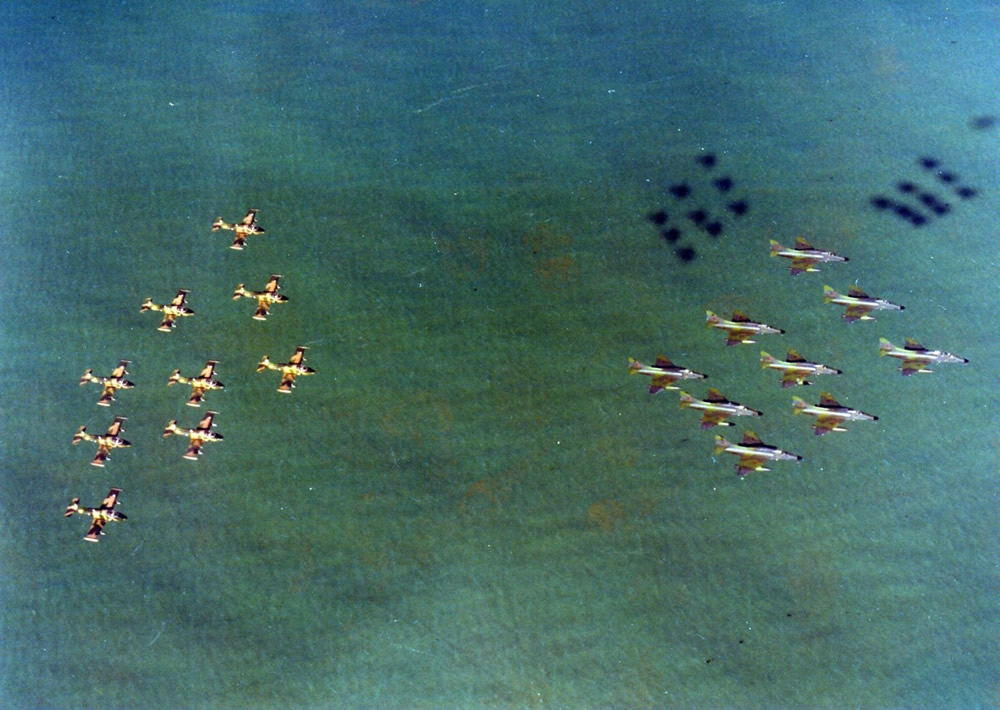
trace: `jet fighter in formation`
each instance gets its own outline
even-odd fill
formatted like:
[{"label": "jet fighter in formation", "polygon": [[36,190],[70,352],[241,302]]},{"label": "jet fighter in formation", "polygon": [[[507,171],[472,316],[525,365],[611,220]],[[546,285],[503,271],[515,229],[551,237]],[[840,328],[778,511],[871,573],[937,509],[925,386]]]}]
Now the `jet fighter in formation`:
[{"label": "jet fighter in formation", "polygon": [[948,352],[937,350],[928,350],[913,338],[906,338],[904,347],[900,348],[894,345],[885,338],[880,338],[879,355],[902,359],[900,370],[902,375],[907,376],[920,372],[925,373],[932,373],[928,365],[940,363],[967,363],[968,359]]},{"label": "jet fighter in formation", "polygon": [[818,272],[820,269],[814,268],[814,264],[826,262],[845,262],[849,259],[832,252],[814,248],[809,242],[801,237],[797,237],[794,248],[784,247],[774,239],[770,239],[770,256],[775,257],[791,258],[790,272],[794,276],[807,272]]},{"label": "jet fighter in formation", "polygon": [[727,331],[727,346],[732,346],[740,344],[751,344],[757,342],[749,338],[761,334],[783,334],[784,330],[766,324],[752,321],[741,310],[733,310],[732,321],[720,317],[711,311],[706,311],[706,327],[721,329]]},{"label": "jet fighter in formation", "polygon": [[175,326],[175,321],[177,317],[185,317],[194,315],[194,311],[186,306],[186,298],[189,291],[182,288],[169,304],[160,305],[152,302],[151,298],[146,298],[140,309],[142,313],[149,310],[163,312],[164,316],[158,330],[164,332],[170,332]]},{"label": "jet fighter in formation", "polygon": [[680,367],[676,365],[663,355],[658,355],[653,366],[643,364],[633,358],[629,358],[629,375],[640,374],[652,377],[649,389],[649,394],[655,394],[665,389],[672,390],[679,389],[672,384],[678,380],[691,379],[703,379],[707,376],[685,367]]},{"label": "jet fighter in formation", "polygon": [[168,437],[175,434],[190,438],[190,445],[182,457],[189,460],[196,460],[202,452],[202,447],[205,442],[222,441],[224,437],[220,434],[211,430],[214,417],[218,412],[208,411],[195,428],[183,428],[178,426],[176,419],[171,420],[166,426],[163,432],[163,437]]},{"label": "jet fighter in formation", "polygon": [[847,421],[876,421],[878,417],[858,410],[843,406],[829,392],[822,392],[819,403],[811,406],[799,397],[793,397],[793,413],[810,415],[816,417],[814,433],[819,436],[824,435],[832,431],[842,432],[847,430],[841,424]]},{"label": "jet fighter in formation", "polygon": [[212,225],[211,231],[217,231],[221,229],[234,231],[234,239],[230,247],[232,249],[239,250],[243,249],[249,236],[260,234],[264,234],[265,230],[256,223],[256,219],[257,209],[250,209],[239,223],[231,224],[224,221],[222,217],[218,217]]},{"label": "jet fighter in formation", "polygon": [[770,471],[763,465],[767,462],[772,461],[788,460],[799,461],[803,457],[764,443],[751,430],[746,430],[742,442],[738,444],[733,444],[720,435],[715,435],[715,454],[728,453],[739,457],[736,467],[737,473],[741,477],[756,471]]},{"label": "jet fighter in formation", "polygon": [[288,363],[276,364],[270,361],[267,355],[263,356],[257,367],[258,372],[268,369],[281,371],[282,377],[277,391],[283,393],[290,393],[294,385],[295,378],[301,375],[310,375],[316,373],[313,368],[303,365],[306,346],[298,346]]},{"label": "jet fighter in formation", "polygon": [[92,516],[92,524],[83,540],[90,542],[99,542],[99,536],[104,534],[103,527],[110,521],[124,521],[128,517],[114,509],[118,501],[118,496],[122,490],[112,487],[100,506],[94,507],[83,507],[79,505],[80,498],[73,498],[65,511],[65,517],[70,517],[75,514],[88,515]]},{"label": "jet fighter in formation", "polygon": [[239,284],[236,288],[233,295],[233,299],[237,300],[242,297],[257,299],[257,307],[252,319],[263,321],[266,320],[271,305],[275,303],[283,303],[289,300],[285,295],[278,293],[280,288],[279,283],[280,275],[272,275],[270,278],[263,291],[253,291],[245,289],[243,284]]},{"label": "jet fighter in formation", "polygon": [[787,360],[780,360],[763,351],[761,353],[761,364],[763,369],[775,369],[782,373],[781,386],[785,388],[797,385],[808,385],[812,383],[805,380],[806,377],[816,375],[833,375],[842,374],[841,370],[818,363],[807,361],[796,350],[788,349],[786,356]]},{"label": "jet fighter in formation", "polygon": [[700,400],[683,391],[680,392],[680,407],[702,411],[701,428],[705,430],[718,425],[731,426],[731,422],[725,420],[732,416],[762,416],[762,412],[728,400],[718,389],[710,388],[706,399]]},{"label": "jet fighter in formation", "polygon": [[126,416],[117,416],[104,435],[91,435],[86,432],[86,426],[81,426],[73,437],[72,443],[76,445],[82,441],[95,442],[98,448],[94,459],[92,460],[91,465],[103,468],[113,449],[131,446],[130,442],[119,436],[122,430]]},{"label": "jet fighter in formation", "polygon": [[874,310],[904,310],[903,306],[892,303],[884,299],[870,297],[862,290],[855,286],[851,286],[846,296],[839,293],[829,286],[824,286],[824,302],[847,306],[842,318],[849,323],[859,320],[875,320],[869,313]]},{"label": "jet fighter in formation", "polygon": [[79,384],[83,386],[90,382],[102,385],[104,391],[97,402],[98,406],[110,406],[111,402],[115,400],[114,394],[119,389],[130,389],[134,387],[134,383],[125,379],[125,375],[129,374],[126,368],[130,360],[121,360],[118,366],[106,377],[95,376],[92,369],[87,369],[81,378]]},{"label": "jet fighter in formation", "polygon": [[168,387],[177,384],[190,384],[192,388],[192,393],[186,404],[193,407],[199,407],[204,399],[205,393],[210,390],[224,389],[224,384],[214,379],[214,370],[219,361],[209,360],[198,377],[186,377],[181,375],[179,369],[174,370],[167,381]]}]

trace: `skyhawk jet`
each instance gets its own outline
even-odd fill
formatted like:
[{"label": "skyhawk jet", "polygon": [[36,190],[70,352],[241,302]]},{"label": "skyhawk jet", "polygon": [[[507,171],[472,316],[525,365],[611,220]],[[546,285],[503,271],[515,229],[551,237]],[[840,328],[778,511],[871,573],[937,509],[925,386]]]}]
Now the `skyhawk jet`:
[{"label": "skyhawk jet", "polygon": [[706,400],[700,400],[683,391],[680,392],[680,407],[685,408],[691,408],[703,412],[700,427],[704,430],[718,425],[729,426],[733,424],[724,420],[732,416],[762,416],[762,412],[728,400],[718,389],[710,388]]},{"label": "skyhawk jet", "polygon": [[646,365],[632,358],[628,358],[630,375],[639,374],[648,376],[652,378],[649,388],[649,394],[655,394],[665,389],[674,390],[679,389],[672,384],[678,380],[689,379],[703,379],[708,376],[684,367],[680,367],[671,362],[665,355],[659,355],[652,366]]},{"label": "skyhawk jet", "polygon": [[819,403],[811,406],[799,397],[793,397],[793,413],[810,415],[816,417],[814,432],[817,436],[824,435],[832,431],[842,432],[847,430],[840,424],[847,421],[875,421],[879,417],[841,405],[830,393],[822,392]]},{"label": "skyhawk jet", "polygon": [[867,314],[874,310],[904,310],[903,306],[882,299],[869,297],[863,290],[855,286],[850,287],[846,297],[829,286],[824,286],[824,302],[847,306],[842,318],[849,323],[859,320],[874,320],[873,316]]},{"label": "skyhawk jet", "polygon": [[833,375],[842,374],[841,370],[818,363],[807,361],[796,350],[788,349],[786,356],[787,360],[780,360],[763,351],[760,358],[762,368],[779,370],[782,374],[781,383],[783,388],[791,387],[797,385],[807,385],[812,384],[804,378],[815,375]]},{"label": "skyhawk jet", "polygon": [[752,431],[746,430],[742,442],[738,444],[733,444],[720,435],[715,435],[715,455],[722,453],[729,453],[740,457],[736,466],[738,475],[742,477],[749,473],[757,471],[770,471],[763,464],[768,461],[789,460],[800,461],[802,457],[763,443]]},{"label": "skyhawk jet", "polygon": [[770,256],[775,257],[783,257],[792,259],[790,271],[793,276],[806,272],[816,272],[820,271],[812,265],[817,263],[828,262],[845,262],[849,259],[832,252],[814,248],[809,242],[800,236],[795,241],[795,248],[786,248],[774,239],[770,239]]},{"label": "skyhawk jet", "polygon": [[761,334],[783,334],[784,330],[762,323],[752,321],[741,310],[733,310],[732,321],[720,317],[711,311],[706,311],[706,327],[721,329],[727,331],[727,347],[744,343],[749,344],[756,342],[749,337]]},{"label": "skyhawk jet", "polygon": [[885,338],[880,338],[879,352],[880,356],[888,356],[903,360],[900,368],[902,375],[906,376],[919,372],[927,373],[934,372],[927,366],[937,363],[967,363],[969,359],[939,350],[928,350],[913,338],[906,338],[904,348],[899,348]]}]

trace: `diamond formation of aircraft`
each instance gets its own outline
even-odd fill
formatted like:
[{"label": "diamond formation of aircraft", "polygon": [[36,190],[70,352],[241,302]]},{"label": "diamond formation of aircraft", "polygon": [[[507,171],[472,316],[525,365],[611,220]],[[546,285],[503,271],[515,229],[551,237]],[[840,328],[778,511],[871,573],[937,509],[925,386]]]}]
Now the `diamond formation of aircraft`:
[{"label": "diamond formation of aircraft", "polygon": [[303,364],[305,359],[304,354],[307,347],[298,345],[293,355],[287,363],[281,364],[276,364],[269,360],[267,355],[263,356],[257,367],[258,372],[268,369],[281,371],[282,376],[277,392],[290,393],[298,376],[315,374],[315,370]]},{"label": "diamond formation of aircraft", "polygon": [[170,303],[161,305],[153,303],[151,298],[146,298],[141,307],[140,312],[152,311],[158,311],[163,312],[163,319],[158,329],[160,332],[170,332],[175,326],[175,320],[179,317],[185,317],[194,315],[194,311],[186,306],[186,300],[189,290],[181,289]]},{"label": "diamond formation of aircraft", "polygon": [[733,444],[720,435],[715,435],[715,454],[728,453],[739,457],[736,467],[737,473],[741,477],[756,471],[770,471],[764,466],[765,462],[784,460],[800,461],[802,457],[763,443],[752,431],[746,430],[743,439],[740,444]]},{"label": "diamond formation of aircraft", "polygon": [[739,310],[733,310],[732,319],[728,320],[720,317],[711,311],[706,311],[706,327],[721,329],[727,332],[727,346],[732,346],[740,344],[752,344],[756,341],[749,339],[753,336],[763,334],[784,334],[784,330],[763,323],[752,321],[746,314]]},{"label": "diamond formation of aircraft", "polygon": [[86,426],[81,426],[73,437],[72,443],[76,445],[83,441],[93,442],[97,444],[97,451],[95,458],[91,461],[91,465],[103,468],[113,449],[131,446],[130,442],[120,437],[124,422],[127,418],[123,416],[116,416],[104,435],[93,435],[86,433]]},{"label": "diamond formation of aircraft", "polygon": [[244,288],[244,284],[239,284],[234,291],[233,299],[237,300],[242,297],[253,298],[257,300],[257,307],[252,319],[261,321],[266,320],[271,306],[275,303],[283,303],[289,301],[288,297],[278,292],[280,288],[279,283],[280,275],[272,275],[262,291],[254,291]]},{"label": "diamond formation of aircraft", "polygon": [[706,399],[700,400],[683,391],[680,392],[680,407],[689,408],[703,412],[700,427],[704,430],[716,426],[732,426],[731,422],[725,420],[732,416],[762,416],[762,412],[728,400],[718,389],[710,388]]},{"label": "diamond formation of aircraft", "polygon": [[793,397],[793,413],[810,415],[816,417],[814,433],[819,436],[824,435],[832,431],[840,432],[847,431],[841,424],[848,421],[877,421],[878,417],[855,409],[843,406],[829,392],[822,392],[819,403],[811,406],[799,397]]},{"label": "diamond formation of aircraft", "polygon": [[191,395],[186,404],[193,407],[200,407],[206,392],[210,390],[219,390],[224,388],[224,384],[214,379],[214,370],[219,361],[209,360],[201,372],[197,377],[186,377],[181,375],[179,369],[174,370],[167,381],[168,387],[177,384],[190,384],[192,388]]},{"label": "diamond formation of aircraft", "polygon": [[236,250],[242,250],[244,247],[249,236],[253,235],[264,234],[265,230],[256,223],[256,219],[257,209],[249,209],[247,213],[239,223],[231,224],[224,221],[222,217],[218,217],[212,225],[211,231],[226,230],[234,231],[234,239],[230,248]]},{"label": "diamond formation of aircraft", "polygon": [[70,517],[75,514],[88,515],[92,517],[92,524],[83,540],[90,542],[99,542],[99,536],[104,534],[103,528],[109,522],[126,520],[127,516],[115,510],[121,490],[117,488],[111,488],[107,496],[98,507],[83,507],[79,505],[80,498],[73,498],[65,511],[65,517]]},{"label": "diamond formation of aircraft", "polygon": [[104,377],[94,376],[92,369],[87,369],[79,381],[80,387],[90,383],[100,384],[103,388],[102,394],[97,402],[98,406],[109,406],[115,399],[114,395],[118,389],[130,389],[134,387],[134,383],[125,379],[125,375],[129,374],[126,368],[130,361],[122,359],[109,376]]},{"label": "diamond formation of aircraft", "polygon": [[672,390],[679,389],[672,384],[678,380],[691,379],[704,379],[708,376],[685,367],[680,367],[676,365],[663,355],[659,355],[656,359],[654,365],[646,365],[632,358],[629,358],[629,375],[640,374],[652,377],[649,389],[649,394],[655,394],[665,389]]},{"label": "diamond formation of aircraft", "polygon": [[824,286],[824,302],[847,306],[842,318],[849,323],[859,320],[874,320],[873,316],[869,315],[872,310],[893,310],[902,311],[905,307],[890,302],[884,299],[870,297],[862,290],[855,286],[851,286],[846,296],[841,294],[829,286]]},{"label": "diamond formation of aircraft", "polygon": [[820,375],[835,375],[842,374],[841,370],[823,364],[811,362],[802,357],[796,350],[788,349],[785,360],[780,360],[763,351],[762,350],[760,358],[762,369],[774,369],[782,372],[781,383],[783,388],[791,387],[797,385],[810,385],[805,377]]},{"label": "diamond formation of aircraft", "polygon": [[784,247],[774,239],[770,239],[770,257],[784,257],[792,260],[789,272],[794,276],[807,272],[816,272],[820,270],[814,267],[815,263],[834,262],[845,262],[849,259],[832,252],[814,248],[809,242],[801,237],[797,237],[793,248]]},{"label": "diamond formation of aircraft", "polygon": [[218,413],[209,410],[195,428],[183,428],[178,426],[176,419],[170,421],[166,426],[163,432],[163,437],[168,437],[175,434],[189,438],[190,443],[182,458],[195,461],[202,452],[202,447],[205,442],[223,441],[224,436],[212,430],[214,416]]},{"label": "diamond formation of aircraft", "polygon": [[894,345],[885,338],[880,338],[879,351],[879,356],[888,356],[902,360],[900,368],[901,374],[906,376],[918,373],[932,373],[928,365],[942,363],[956,363],[960,364],[969,363],[968,359],[951,353],[939,350],[928,350],[913,338],[906,338],[904,347],[900,348]]}]

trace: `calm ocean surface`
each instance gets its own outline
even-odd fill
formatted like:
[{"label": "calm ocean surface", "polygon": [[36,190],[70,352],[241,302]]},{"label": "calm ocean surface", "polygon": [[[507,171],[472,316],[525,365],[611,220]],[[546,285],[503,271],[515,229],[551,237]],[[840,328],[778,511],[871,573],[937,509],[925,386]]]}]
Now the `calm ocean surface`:
[{"label": "calm ocean surface", "polygon": [[[469,3],[464,1],[188,2],[95,5],[47,1],[0,9],[0,243],[2,247],[0,477],[3,510],[0,705],[11,708],[975,708],[1000,706],[997,509],[999,368],[997,362],[1000,105],[996,92],[1000,11],[987,1],[929,10],[898,2]],[[705,432],[672,391],[650,396],[646,377],[628,377],[628,357],[650,362],[661,353],[710,377],[681,384],[699,398],[712,386],[765,415]],[[747,423],[764,441],[804,457],[739,479],[731,455],[712,456],[714,433],[739,440]],[[880,418],[820,438],[790,407],[793,393],[814,404],[822,391]],[[971,361],[907,378],[877,352],[880,336],[958,353]],[[845,372],[790,391],[758,364],[761,349],[783,358],[788,348]],[[845,292],[852,284],[907,308],[848,325],[822,296],[824,284]],[[71,497],[95,506],[116,486],[127,522],[110,524],[99,546],[82,543],[88,520],[61,516]],[[787,260],[768,257],[769,238],[790,245],[798,235],[851,259],[791,278]],[[704,325],[706,309],[728,317],[735,308],[787,332],[734,348]],[[182,458],[187,440],[160,436],[170,418],[189,428],[210,408],[222,435],[195,464]],[[70,445],[79,425],[100,434],[120,414],[131,448],[115,450],[105,469],[90,466],[94,444]],[[225,390],[209,392],[201,411],[186,406],[188,386],[166,387],[171,371],[194,374],[211,358]],[[255,373],[261,355],[283,363],[302,344],[316,373],[282,396],[276,372]],[[125,358],[136,388],[97,408],[98,385],[76,386],[85,368],[106,375]],[[251,301],[230,298],[237,283],[259,291],[274,273],[290,300],[256,322]],[[183,287],[196,314],[165,335],[142,300],[168,301]],[[238,252],[227,248],[233,233],[209,231],[216,216],[235,222],[252,206],[266,231]],[[870,203],[880,195],[928,215],[921,227]]]}]

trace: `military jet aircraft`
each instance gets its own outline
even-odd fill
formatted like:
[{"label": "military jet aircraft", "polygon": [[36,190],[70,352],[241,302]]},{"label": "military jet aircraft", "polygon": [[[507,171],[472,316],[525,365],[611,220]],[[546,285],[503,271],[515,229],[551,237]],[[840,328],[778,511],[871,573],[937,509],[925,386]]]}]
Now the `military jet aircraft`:
[{"label": "military jet aircraft", "polygon": [[114,509],[118,501],[118,496],[122,490],[112,487],[106,497],[99,507],[83,507],[79,505],[80,498],[73,498],[65,511],[65,517],[71,517],[74,513],[91,516],[93,521],[87,534],[83,539],[89,542],[99,542],[99,536],[104,534],[103,527],[110,521],[125,521],[128,517]]},{"label": "military jet aircraft", "polygon": [[134,383],[125,379],[125,375],[129,374],[126,368],[130,360],[121,360],[118,366],[106,377],[95,376],[92,369],[87,369],[79,381],[81,387],[91,382],[103,385],[103,392],[96,404],[102,406],[110,406],[111,402],[115,400],[114,394],[119,389],[130,389],[134,387]]},{"label": "military jet aircraft", "polygon": [[678,366],[673,363],[665,355],[659,355],[652,366],[646,365],[632,358],[628,358],[630,375],[639,374],[648,376],[652,378],[649,388],[649,394],[655,394],[665,389],[674,390],[679,389],[672,384],[678,380],[689,379],[703,379],[707,376],[687,368]]},{"label": "military jet aircraft", "polygon": [[199,407],[204,399],[205,393],[209,390],[224,389],[224,384],[214,379],[214,370],[219,361],[209,360],[198,377],[186,377],[181,375],[179,369],[175,369],[167,380],[168,387],[177,384],[190,384],[192,388],[192,393],[186,404],[193,407]]},{"label": "military jet aircraft", "polygon": [[276,364],[270,361],[267,355],[263,356],[257,367],[258,372],[268,369],[281,371],[282,377],[277,391],[283,393],[290,393],[294,385],[295,378],[301,375],[310,375],[315,373],[315,369],[303,365],[305,346],[298,346],[288,363]]},{"label": "military jet aircraft", "polygon": [[774,369],[782,372],[781,384],[783,388],[791,387],[797,385],[807,385],[812,384],[804,378],[814,375],[833,375],[842,374],[841,370],[818,363],[807,361],[796,350],[788,349],[786,356],[787,360],[780,360],[763,351],[761,353],[761,364],[763,369]]},{"label": "military jet aircraft", "polygon": [[257,209],[250,209],[246,215],[239,223],[231,224],[226,222],[219,216],[212,225],[212,231],[217,231],[221,229],[234,231],[234,239],[230,247],[232,249],[239,250],[243,249],[249,236],[259,234],[264,234],[265,230],[256,223],[256,219]]},{"label": "military jet aircraft", "polygon": [[763,464],[768,461],[789,460],[800,461],[802,457],[763,443],[752,431],[746,429],[742,442],[738,444],[733,444],[720,435],[715,436],[714,454],[729,453],[740,457],[736,466],[738,475],[742,477],[749,473],[757,471],[770,471]]},{"label": "military jet aircraft", "polygon": [[863,290],[855,286],[849,287],[848,295],[844,296],[829,286],[824,286],[824,302],[847,306],[842,318],[849,323],[859,320],[875,320],[869,313],[874,310],[904,310],[903,306],[882,299],[869,297]]},{"label": "military jet aircraft", "polygon": [[704,430],[719,425],[731,427],[732,423],[724,420],[732,416],[762,416],[762,412],[728,400],[718,389],[710,388],[706,400],[700,400],[683,391],[680,392],[680,407],[685,408],[691,408],[703,412],[700,427]]},{"label": "military jet aircraft", "polygon": [[156,311],[162,311],[164,315],[158,330],[164,332],[169,332],[175,327],[175,319],[178,317],[185,317],[194,315],[194,311],[186,306],[186,298],[189,291],[184,289],[180,289],[172,301],[168,304],[161,305],[153,303],[150,298],[146,298],[141,307],[141,313],[149,310]]},{"label": "military jet aircraft", "polygon": [[928,350],[913,338],[906,338],[904,348],[899,348],[885,338],[880,338],[879,352],[880,356],[887,356],[902,359],[900,369],[903,376],[911,375],[918,372],[927,373],[934,372],[927,366],[938,363],[967,363],[969,359],[939,350]]},{"label": "military jet aircraft", "polygon": [[233,295],[233,299],[237,300],[242,297],[257,299],[257,307],[252,319],[263,321],[266,320],[271,305],[275,303],[283,303],[289,300],[285,295],[278,293],[280,288],[279,283],[280,275],[272,275],[269,281],[266,285],[263,291],[254,291],[244,288],[244,284],[239,284],[236,288]]},{"label": "military jet aircraft", "polygon": [[795,248],[786,248],[774,239],[770,239],[770,256],[775,257],[783,257],[792,259],[790,271],[793,276],[806,272],[818,272],[820,269],[814,268],[814,264],[824,262],[845,262],[849,259],[832,252],[814,248],[809,242],[800,236],[795,241]]},{"label": "military jet aircraft", "polygon": [[217,412],[208,411],[195,428],[188,429],[179,427],[176,419],[170,421],[166,426],[163,432],[163,437],[169,437],[172,433],[190,438],[190,444],[182,458],[195,461],[202,452],[202,447],[205,442],[222,441],[224,437],[220,434],[211,430],[213,419]]},{"label": "military jet aircraft", "polygon": [[117,415],[105,434],[96,436],[86,433],[86,426],[81,426],[73,437],[72,443],[76,445],[82,441],[95,442],[98,447],[95,457],[90,464],[99,467],[104,467],[106,461],[110,456],[111,449],[131,446],[130,442],[119,436],[122,430],[126,417]]},{"label": "military jet aircraft", "polygon": [[733,310],[732,320],[721,318],[711,311],[706,311],[706,327],[721,329],[727,331],[727,346],[742,344],[750,344],[756,342],[749,337],[761,334],[783,334],[784,330],[765,324],[750,320],[741,310]]},{"label": "military jet aircraft", "polygon": [[814,431],[815,435],[824,435],[832,431],[842,432],[847,430],[840,424],[847,421],[875,421],[879,417],[841,405],[830,393],[822,392],[819,403],[811,406],[799,397],[793,397],[793,413],[810,415],[816,417]]}]

